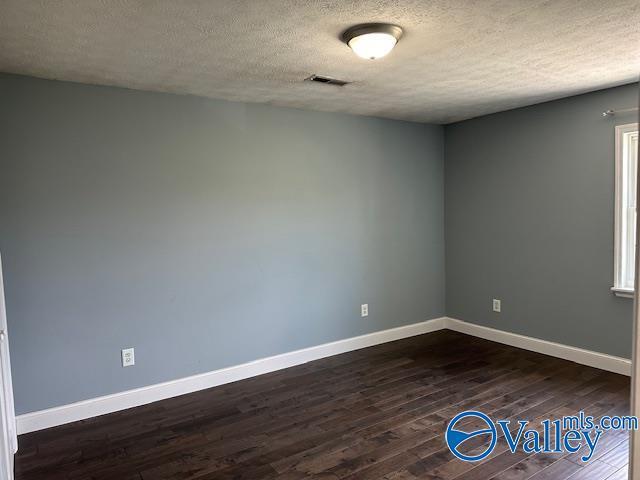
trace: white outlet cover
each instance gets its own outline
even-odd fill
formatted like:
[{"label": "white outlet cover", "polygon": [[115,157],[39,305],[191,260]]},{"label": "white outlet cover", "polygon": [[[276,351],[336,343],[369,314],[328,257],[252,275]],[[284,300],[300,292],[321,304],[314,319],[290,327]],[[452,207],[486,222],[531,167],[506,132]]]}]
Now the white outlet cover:
[{"label": "white outlet cover", "polygon": [[135,365],[135,353],[134,348],[128,348],[122,350],[122,366],[124,367],[131,366]]},{"label": "white outlet cover", "polygon": [[362,304],[361,307],[361,316],[364,317],[368,316],[368,304]]},{"label": "white outlet cover", "polygon": [[493,311],[496,312],[501,312],[501,300],[497,299],[493,299]]}]

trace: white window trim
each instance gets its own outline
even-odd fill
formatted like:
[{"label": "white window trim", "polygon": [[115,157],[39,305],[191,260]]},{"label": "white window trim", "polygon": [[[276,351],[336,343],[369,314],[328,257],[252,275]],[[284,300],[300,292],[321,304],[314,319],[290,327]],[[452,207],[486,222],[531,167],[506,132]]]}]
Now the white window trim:
[{"label": "white window trim", "polygon": [[614,285],[611,289],[614,294],[621,297],[634,298],[634,289],[624,286],[623,276],[625,259],[621,258],[624,250],[624,237],[621,233],[623,226],[625,213],[622,209],[622,193],[624,186],[623,153],[623,138],[625,134],[638,130],[638,123],[632,123],[628,124],[615,126],[615,217],[614,240]]}]

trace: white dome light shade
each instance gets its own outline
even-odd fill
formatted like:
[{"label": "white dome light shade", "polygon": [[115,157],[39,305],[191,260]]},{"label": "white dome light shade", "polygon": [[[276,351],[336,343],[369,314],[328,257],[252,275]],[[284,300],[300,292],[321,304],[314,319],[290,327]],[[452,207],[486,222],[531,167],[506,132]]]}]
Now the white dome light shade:
[{"label": "white dome light shade", "polygon": [[396,25],[382,24],[366,24],[364,25],[358,25],[347,30],[343,35],[344,40],[353,51],[359,56],[365,59],[377,59],[386,56],[395,46],[402,34],[402,29]]},{"label": "white dome light shade", "polygon": [[359,56],[366,59],[377,59],[385,56],[393,49],[397,42],[396,38],[389,34],[385,33],[370,33],[355,37],[348,44],[351,49]]}]

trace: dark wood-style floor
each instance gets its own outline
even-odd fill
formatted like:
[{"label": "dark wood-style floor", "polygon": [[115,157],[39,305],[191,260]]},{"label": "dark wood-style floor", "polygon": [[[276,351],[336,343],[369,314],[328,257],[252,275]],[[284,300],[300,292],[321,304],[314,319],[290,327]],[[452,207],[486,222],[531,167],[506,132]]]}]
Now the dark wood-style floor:
[{"label": "dark wood-style floor", "polygon": [[466,463],[454,458],[444,443],[444,427],[455,414],[467,409],[477,409],[497,418],[538,420],[575,413],[582,409],[593,415],[628,414],[629,380],[625,377],[448,331],[440,331],[301,365],[278,372],[82,422],[21,436],[16,463],[17,480],[105,479],[116,480],[197,479],[296,480],[300,479],[475,480],[575,480],[626,479],[628,438],[625,434],[605,432],[591,461],[583,465],[578,454],[539,454],[532,456],[507,451],[505,441],[500,442],[491,456],[479,463]]}]

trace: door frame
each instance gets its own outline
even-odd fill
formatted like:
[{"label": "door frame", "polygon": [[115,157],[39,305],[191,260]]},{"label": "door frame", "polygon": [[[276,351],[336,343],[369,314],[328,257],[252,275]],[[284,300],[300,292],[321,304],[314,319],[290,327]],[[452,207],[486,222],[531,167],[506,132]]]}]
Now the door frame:
[{"label": "door frame", "polygon": [[11,480],[14,478],[14,455],[17,451],[17,429],[15,415],[9,349],[9,343],[7,329],[7,322],[2,269],[2,259],[0,254],[0,397],[0,478]]},{"label": "door frame", "polygon": [[[631,415],[640,416],[640,310],[638,294],[639,290],[640,272],[640,240],[640,221],[636,221],[635,270],[634,293],[633,324],[633,332],[632,337],[633,341],[632,356],[631,383]],[[640,480],[640,431],[636,430],[632,430],[630,434],[629,451],[629,480]],[[640,198],[640,180],[636,186],[636,198]],[[639,147],[638,157],[640,160],[640,144]]]}]

